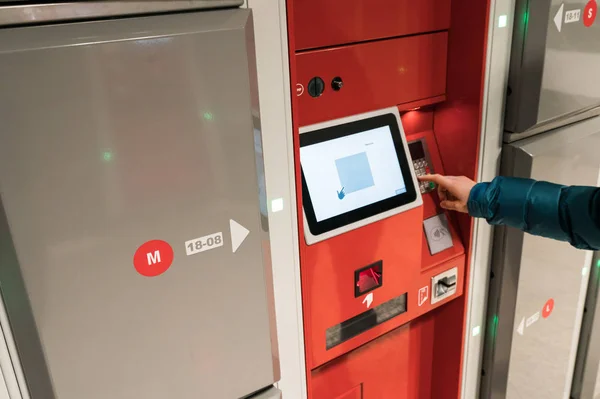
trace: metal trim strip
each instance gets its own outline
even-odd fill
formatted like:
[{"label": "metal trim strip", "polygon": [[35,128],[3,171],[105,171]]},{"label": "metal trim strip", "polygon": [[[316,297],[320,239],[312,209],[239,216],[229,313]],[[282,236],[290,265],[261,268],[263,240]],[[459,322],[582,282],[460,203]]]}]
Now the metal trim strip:
[{"label": "metal trim strip", "polygon": [[0,27],[10,26],[33,25],[80,20],[84,20],[110,18],[154,14],[178,11],[202,10],[235,7],[241,6],[244,2],[243,0],[175,0],[167,1],[162,0],[158,1],[101,1],[71,2],[43,4],[0,6]]}]

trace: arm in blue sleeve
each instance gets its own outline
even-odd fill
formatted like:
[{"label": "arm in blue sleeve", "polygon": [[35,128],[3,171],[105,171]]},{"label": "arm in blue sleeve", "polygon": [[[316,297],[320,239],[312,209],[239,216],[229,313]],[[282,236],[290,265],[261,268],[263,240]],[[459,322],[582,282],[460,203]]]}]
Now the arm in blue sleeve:
[{"label": "arm in blue sleeve", "polygon": [[491,224],[511,226],[531,234],[568,242],[575,247],[582,249],[600,250],[600,188],[575,186],[570,187],[529,179],[498,177],[490,183],[478,183],[471,191],[468,203],[470,216],[484,218]]}]

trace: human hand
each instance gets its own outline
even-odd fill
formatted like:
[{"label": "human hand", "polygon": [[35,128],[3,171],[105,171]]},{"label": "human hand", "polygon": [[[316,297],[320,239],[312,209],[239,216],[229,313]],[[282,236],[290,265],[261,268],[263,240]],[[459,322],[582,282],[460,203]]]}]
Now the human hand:
[{"label": "human hand", "polygon": [[419,181],[432,182],[438,186],[438,193],[440,200],[440,206],[445,209],[452,210],[464,213],[468,213],[467,203],[472,189],[476,183],[468,178],[463,176],[458,177],[454,176],[444,176],[438,174],[434,175],[427,175],[419,177]]}]

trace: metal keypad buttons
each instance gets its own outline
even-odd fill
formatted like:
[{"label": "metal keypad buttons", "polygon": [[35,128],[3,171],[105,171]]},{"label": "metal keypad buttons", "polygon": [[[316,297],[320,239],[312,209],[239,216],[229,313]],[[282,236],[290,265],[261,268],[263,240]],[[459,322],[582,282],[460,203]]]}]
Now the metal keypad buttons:
[{"label": "metal keypad buttons", "polygon": [[[413,161],[414,170],[417,176],[418,177],[426,175],[430,173],[429,166],[425,158]],[[420,190],[422,194],[428,193],[434,190],[435,186],[432,182],[420,182],[419,184]]]}]

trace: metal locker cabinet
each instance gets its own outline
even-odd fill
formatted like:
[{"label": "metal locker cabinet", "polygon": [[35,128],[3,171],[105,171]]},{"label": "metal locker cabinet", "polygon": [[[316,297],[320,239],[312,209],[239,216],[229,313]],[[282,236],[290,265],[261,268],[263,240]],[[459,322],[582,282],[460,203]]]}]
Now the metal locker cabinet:
[{"label": "metal locker cabinet", "polygon": [[[271,290],[268,237],[261,209],[260,133],[251,11],[242,8],[113,19],[96,20],[0,29],[0,211],[0,285],[32,399],[239,398],[273,385],[279,378],[277,348]],[[113,4],[81,3],[68,10],[91,18],[98,7],[122,7],[108,17],[132,12],[125,2]],[[138,2],[163,13],[172,2]],[[39,15],[48,17],[50,10],[42,7]],[[65,15],[55,9],[55,21]]]}]

